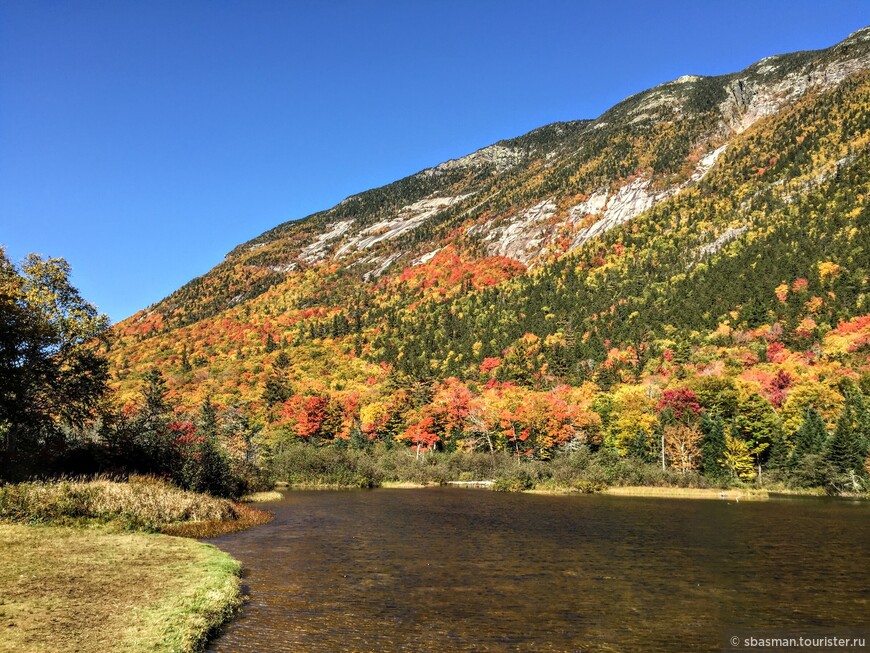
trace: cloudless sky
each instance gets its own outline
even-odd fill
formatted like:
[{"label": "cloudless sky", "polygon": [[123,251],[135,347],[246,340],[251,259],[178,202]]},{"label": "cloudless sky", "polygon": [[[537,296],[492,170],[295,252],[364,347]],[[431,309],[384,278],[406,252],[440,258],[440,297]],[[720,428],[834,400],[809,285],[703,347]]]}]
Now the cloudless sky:
[{"label": "cloudless sky", "polygon": [[31,252],[67,258],[82,294],[117,321],[156,301],[218,263],[231,248],[282,222],[333,206],[343,198],[554,121],[595,117],[628,95],[687,73],[711,75],[736,71],[769,54],[827,47],[870,22],[869,0],[751,0],[664,2],[552,0],[380,0],[180,0],[136,2],[121,0],[0,0],[0,240],[14,261]]}]

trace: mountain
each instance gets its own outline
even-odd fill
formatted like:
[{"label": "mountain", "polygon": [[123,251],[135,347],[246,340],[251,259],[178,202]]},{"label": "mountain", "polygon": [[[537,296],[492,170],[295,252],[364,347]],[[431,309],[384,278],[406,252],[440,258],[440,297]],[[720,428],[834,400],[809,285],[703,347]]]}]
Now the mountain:
[{"label": "mountain", "polygon": [[[567,387],[597,402],[626,388],[643,388],[650,399],[681,384],[696,387],[718,376],[757,393],[792,433],[809,400],[784,412],[792,388],[867,378],[870,251],[868,199],[870,184],[870,28],[864,28],[829,49],[770,56],[735,74],[713,77],[687,75],[630,97],[595,119],[552,124],[346,199],[331,209],[279,225],[231,251],[214,269],[116,326],[110,355],[114,381],[123,401],[135,403],[145,372],[160,367],[175,398],[190,408],[209,396],[222,405],[240,405],[268,425],[283,425],[302,438],[311,428],[310,405],[336,406],[333,431],[346,435],[356,423],[374,438],[382,430],[401,437],[432,416],[439,394],[459,383],[473,400],[498,383],[544,393]],[[595,428],[608,433],[609,409],[596,410]],[[433,418],[444,441],[450,428]],[[328,417],[322,416],[316,430],[326,434]]]}]

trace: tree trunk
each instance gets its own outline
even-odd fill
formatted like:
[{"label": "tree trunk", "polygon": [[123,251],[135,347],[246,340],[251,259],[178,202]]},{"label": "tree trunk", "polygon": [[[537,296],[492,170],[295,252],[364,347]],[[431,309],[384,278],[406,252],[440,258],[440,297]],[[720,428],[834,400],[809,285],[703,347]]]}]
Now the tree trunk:
[{"label": "tree trunk", "polygon": [[664,433],[662,433],[661,440],[662,467],[663,471],[666,471],[665,454],[665,440]]}]

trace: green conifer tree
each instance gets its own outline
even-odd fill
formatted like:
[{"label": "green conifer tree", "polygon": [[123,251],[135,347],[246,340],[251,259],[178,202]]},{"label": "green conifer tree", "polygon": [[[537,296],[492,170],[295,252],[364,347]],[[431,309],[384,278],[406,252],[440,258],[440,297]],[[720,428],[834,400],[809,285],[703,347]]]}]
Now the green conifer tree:
[{"label": "green conifer tree", "polygon": [[270,377],[266,382],[262,397],[270,408],[275,405],[283,402],[290,398],[292,393],[283,380],[277,377]]},{"label": "green conifer tree", "polygon": [[701,429],[703,434],[701,472],[710,479],[718,479],[724,477],[724,470],[721,461],[724,457],[726,445],[724,422],[721,417],[717,415],[712,417],[704,413],[701,420]]},{"label": "green conifer tree", "polygon": [[646,433],[641,429],[639,429],[634,438],[629,442],[628,449],[628,455],[631,457],[641,461],[649,462],[650,456],[650,449]]},{"label": "green conifer tree", "polygon": [[217,437],[218,431],[217,411],[210,398],[206,398],[202,406],[197,424],[197,432],[198,438],[195,446],[191,448],[186,457],[182,472],[184,484],[192,490],[225,497],[236,495],[238,486],[234,478],[226,455],[219,445]]},{"label": "green conifer tree", "polygon": [[794,437],[794,447],[789,458],[789,465],[794,466],[805,456],[809,454],[818,454],[822,452],[828,437],[827,429],[821,416],[815,409],[811,408],[806,413],[804,420]]},{"label": "green conifer tree", "polygon": [[134,419],[131,426],[133,440],[130,444],[132,450],[124,454],[133,458],[133,466],[137,471],[157,474],[172,473],[178,467],[178,457],[168,425],[170,421],[170,406],[166,398],[167,388],[161,372],[155,368],[146,373],[142,407]]},{"label": "green conifer tree", "polygon": [[187,344],[185,343],[183,347],[180,359],[181,369],[183,373],[187,373],[192,370],[192,366],[190,362]]},{"label": "green conifer tree", "polygon": [[155,368],[146,373],[145,378],[145,387],[143,391],[144,404],[140,416],[150,424],[155,424],[166,420],[169,407],[165,397],[167,391],[165,381],[161,372]]},{"label": "green conifer tree", "polygon": [[349,444],[352,449],[363,450],[370,448],[370,441],[360,427],[360,423],[356,422],[351,429],[349,439]]},{"label": "green conifer tree", "polygon": [[826,458],[836,473],[843,477],[849,477],[845,484],[854,486],[857,479],[866,478],[863,462],[867,454],[867,448],[864,442],[863,433],[865,427],[861,422],[861,412],[863,408],[863,398],[854,391],[848,391],[846,395],[846,401],[833,434],[828,443],[826,454]]}]

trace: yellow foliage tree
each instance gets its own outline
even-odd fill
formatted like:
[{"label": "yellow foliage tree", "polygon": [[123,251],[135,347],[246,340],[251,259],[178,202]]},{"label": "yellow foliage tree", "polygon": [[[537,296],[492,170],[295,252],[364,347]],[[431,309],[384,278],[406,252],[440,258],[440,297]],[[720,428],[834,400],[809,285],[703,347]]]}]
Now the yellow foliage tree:
[{"label": "yellow foliage tree", "polygon": [[655,412],[656,402],[655,398],[651,395],[650,386],[642,385],[623,385],[615,391],[613,398],[613,410],[609,436],[613,445],[624,455],[627,453],[629,445],[637,436],[638,431],[642,431],[647,434],[651,433],[657,421],[657,416]]},{"label": "yellow foliage tree", "polygon": [[756,472],[753,463],[751,451],[747,443],[741,439],[728,435],[726,438],[726,447],[723,458],[719,461],[735,476],[743,480],[750,480],[755,478]]},{"label": "yellow foliage tree", "polygon": [[837,278],[842,271],[842,267],[829,261],[818,262],[818,271],[820,279],[823,284]]},{"label": "yellow foliage tree", "polygon": [[781,409],[781,415],[784,431],[790,435],[795,433],[802,424],[808,409],[813,408],[821,415],[829,431],[832,431],[843,406],[844,400],[841,394],[832,381],[823,381],[807,380],[795,386],[789,390],[788,397]]},{"label": "yellow foliage tree", "polygon": [[389,415],[388,406],[383,402],[379,401],[375,401],[364,406],[360,410],[361,429],[368,435],[377,433],[386,421]]}]

